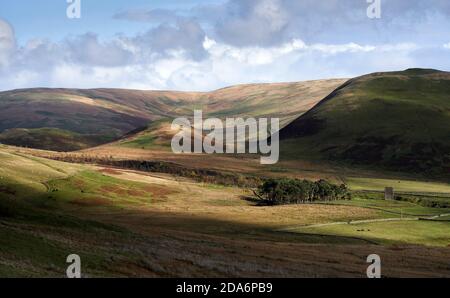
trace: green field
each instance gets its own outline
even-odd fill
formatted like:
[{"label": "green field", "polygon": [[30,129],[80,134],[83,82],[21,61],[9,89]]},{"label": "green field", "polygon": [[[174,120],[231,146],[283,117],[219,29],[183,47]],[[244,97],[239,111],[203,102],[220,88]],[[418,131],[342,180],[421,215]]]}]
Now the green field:
[{"label": "green field", "polygon": [[412,193],[411,192],[417,193],[446,194],[450,194],[450,184],[442,183],[416,181],[397,179],[399,180],[389,179],[363,178],[348,177],[344,180],[352,190],[357,191],[359,190],[382,191],[384,192],[385,187],[393,187],[396,192]]},{"label": "green field", "polygon": [[450,208],[434,208],[422,206],[414,203],[402,201],[390,201],[378,198],[368,199],[366,195],[363,195],[363,199],[360,195],[354,195],[354,197],[351,201],[331,202],[333,204],[342,204],[351,206],[355,206],[367,208],[371,208],[379,210],[386,211],[385,216],[390,217],[394,214],[394,215],[417,216],[432,216],[436,215],[450,212]]},{"label": "green field", "polygon": [[[290,232],[331,235],[353,237],[364,239],[380,244],[413,244],[433,246],[446,246],[450,245],[450,222],[444,222],[449,218],[450,208],[431,208],[405,201],[385,200],[376,195],[365,194],[361,195],[356,194],[351,201],[337,201],[328,203],[336,205],[356,206],[381,211],[372,220],[381,222],[363,222],[359,223],[358,221],[336,222],[331,221],[321,226],[314,225],[295,228],[296,227],[289,228]],[[450,201],[450,197],[446,200]],[[444,214],[446,216],[438,216]]]},{"label": "green field", "polygon": [[303,233],[346,236],[349,237],[356,237],[369,240],[379,244],[391,245],[394,244],[414,244],[432,246],[439,246],[448,247],[450,244],[450,222],[420,221],[396,221],[394,222],[383,222],[355,224],[346,224],[320,227],[304,228],[300,228],[296,231]]}]

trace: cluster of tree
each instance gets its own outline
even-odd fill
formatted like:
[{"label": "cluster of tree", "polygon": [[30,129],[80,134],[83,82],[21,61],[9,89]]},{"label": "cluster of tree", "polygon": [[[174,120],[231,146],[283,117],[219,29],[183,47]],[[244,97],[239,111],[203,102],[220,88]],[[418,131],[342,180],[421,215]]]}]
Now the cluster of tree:
[{"label": "cluster of tree", "polygon": [[293,204],[310,203],[318,201],[351,200],[351,194],[344,184],[338,185],[340,186],[328,182],[324,180],[320,180],[315,182],[304,180],[281,178],[283,179],[272,179],[266,180],[263,184],[259,186],[256,195],[267,203],[272,205]]}]

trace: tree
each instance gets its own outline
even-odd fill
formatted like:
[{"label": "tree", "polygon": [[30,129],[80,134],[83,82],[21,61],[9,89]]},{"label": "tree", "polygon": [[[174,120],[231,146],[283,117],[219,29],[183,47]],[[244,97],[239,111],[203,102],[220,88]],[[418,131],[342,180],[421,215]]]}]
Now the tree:
[{"label": "tree", "polygon": [[297,204],[318,201],[327,201],[336,200],[351,199],[351,196],[347,188],[344,184],[336,185],[330,183],[324,180],[320,180],[315,182],[304,180],[283,178],[279,179],[269,179],[260,185],[255,193],[260,198],[262,198],[272,205],[283,204]]}]

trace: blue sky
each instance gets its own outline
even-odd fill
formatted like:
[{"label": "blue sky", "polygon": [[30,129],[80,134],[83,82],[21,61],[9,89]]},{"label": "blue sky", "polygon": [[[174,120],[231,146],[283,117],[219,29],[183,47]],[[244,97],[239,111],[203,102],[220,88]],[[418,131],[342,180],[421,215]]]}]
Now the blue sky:
[{"label": "blue sky", "polygon": [[0,90],[30,87],[72,87],[81,88],[108,87],[150,89],[209,90],[240,83],[294,81],[339,77],[350,77],[376,71],[385,71],[416,67],[450,69],[450,0],[381,0],[381,19],[370,19],[367,15],[367,0],[164,0],[81,0],[81,19],[70,19],[66,17],[67,0],[5,0],[0,3]]},{"label": "blue sky", "polygon": [[178,9],[189,9],[197,5],[217,2],[213,0],[174,0],[170,1],[164,0],[131,0],[127,1],[121,0],[82,0],[82,19],[78,20],[72,20],[67,18],[66,13],[67,4],[66,0],[41,0],[37,1],[29,0],[5,0],[0,2],[0,17],[13,25],[19,42],[24,42],[30,38],[39,37],[46,37],[54,39],[60,39],[70,34],[82,34],[90,31],[99,33],[103,36],[108,37],[120,32],[126,32],[131,34],[145,30],[144,26],[138,23],[122,21],[112,18],[116,13],[133,9],[151,10],[156,8],[173,10]]}]

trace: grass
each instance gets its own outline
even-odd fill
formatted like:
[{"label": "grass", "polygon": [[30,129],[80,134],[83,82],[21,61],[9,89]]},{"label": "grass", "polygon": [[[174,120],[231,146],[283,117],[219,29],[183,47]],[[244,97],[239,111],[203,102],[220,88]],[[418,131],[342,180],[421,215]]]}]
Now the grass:
[{"label": "grass", "polygon": [[[350,202],[348,206],[328,205],[256,206],[244,197],[250,194],[244,189],[197,182],[166,175],[65,163],[29,156],[3,146],[0,150],[1,171],[3,179],[0,183],[0,276],[63,276],[66,268],[65,257],[73,252],[81,255],[85,275],[91,276],[229,276],[307,276],[307,272],[322,276],[342,274],[343,265],[351,276],[361,269],[348,267],[348,263],[356,264],[371,242],[375,241],[383,244],[398,243],[424,244],[434,246],[444,246],[434,225],[417,228],[425,231],[429,226],[433,236],[428,237],[422,232],[415,237],[406,233],[403,239],[394,239],[390,234],[365,237],[353,233],[312,231],[289,233],[281,231],[285,227],[389,217],[387,210],[395,211],[399,208],[419,208],[415,212],[427,210],[407,202],[396,202],[391,207],[386,201],[360,198]],[[422,261],[417,272],[423,274],[430,272],[426,261]],[[438,250],[428,255],[423,259],[442,257]],[[388,256],[392,253],[387,247],[384,254]],[[418,247],[413,253],[424,253]],[[373,204],[378,204],[379,209],[373,209]],[[395,262],[393,266],[406,266]],[[384,272],[391,270],[388,265]],[[395,276],[402,273],[391,273]]]},{"label": "grass", "polygon": [[171,143],[171,139],[176,132],[172,131],[170,125],[171,125],[171,121],[167,119],[162,119],[160,120],[154,121],[144,130],[140,132],[124,138],[117,143],[118,146],[129,148],[136,148],[148,150],[151,149],[160,149],[167,150]]},{"label": "grass", "polygon": [[[340,243],[347,240],[333,237],[295,236],[269,232],[257,224],[258,215],[249,222],[246,216],[254,208],[238,197],[241,191],[234,188],[188,182],[180,184],[169,180],[125,172],[119,172],[115,175],[87,166],[80,166],[17,154],[12,151],[0,150],[2,176],[0,191],[0,272],[1,276],[64,276],[66,255],[77,252],[82,258],[86,274],[90,276],[129,276],[132,272],[125,272],[122,267],[133,266],[143,275],[156,274],[146,269],[148,260],[142,260],[140,249],[153,250],[145,245],[152,242],[141,232],[135,233],[144,227],[158,227],[176,231],[209,235],[236,235],[240,238],[258,238],[262,236],[279,241],[287,238],[302,242]],[[272,220],[276,221],[283,211],[279,210]],[[226,188],[229,195],[222,195]],[[174,239],[166,240],[174,244]],[[237,215],[227,218],[238,211]]]},{"label": "grass", "polygon": [[46,190],[45,186],[42,182],[52,179],[65,177],[76,172],[80,167],[76,165],[66,164],[40,158],[23,155],[12,152],[7,152],[0,149],[0,162],[2,165],[0,168],[0,185],[4,185],[5,187],[13,185],[18,186],[12,191],[15,191],[17,197],[21,197],[22,191],[20,186],[25,186],[38,192],[42,192]]},{"label": "grass", "polygon": [[439,246],[448,247],[450,244],[450,222],[420,221],[399,221],[397,222],[384,222],[357,224],[349,224],[311,228],[298,229],[297,232],[308,233],[343,236],[352,237],[356,237],[366,239],[377,243],[386,245],[399,244],[415,244],[431,246]]},{"label": "grass", "polygon": [[52,180],[47,183],[51,192],[47,198],[51,198],[51,200],[60,204],[69,202],[71,205],[93,208],[98,207],[103,208],[108,207],[123,208],[126,206],[133,206],[133,208],[138,208],[147,204],[151,204],[154,197],[152,188],[148,184],[124,180],[104,175],[98,172],[89,170],[85,170],[74,176],[62,179]]},{"label": "grass", "polygon": [[[86,270],[86,274],[101,274],[105,262],[104,253],[87,248],[80,248],[79,243],[75,245],[62,241],[64,236],[48,230],[43,238],[41,233],[39,236],[23,228],[21,229],[0,229],[0,244],[2,248],[2,254],[3,258],[16,256],[16,258],[20,256],[20,260],[16,260],[16,266],[12,266],[20,273],[14,273],[13,276],[30,276],[43,277],[43,275],[63,277],[67,265],[65,261],[69,251],[73,251],[82,256],[83,260],[83,265]],[[93,231],[85,230],[83,232],[86,237],[94,237]],[[78,237],[76,228],[75,230],[67,229],[66,232]],[[0,273],[5,266],[0,260]],[[11,276],[11,271],[5,271],[4,276]],[[50,236],[58,237],[59,240],[52,239]],[[68,235],[64,235],[66,239],[70,239]],[[101,231],[96,231],[97,235]],[[34,225],[35,228],[40,226]]]},{"label": "grass", "polygon": [[[110,249],[99,241],[118,236],[126,239],[127,235],[123,229],[89,220],[81,219],[66,212],[67,206],[61,205],[63,199],[70,199],[70,195],[76,191],[68,187],[61,190],[61,201],[57,200],[49,190],[53,186],[53,182],[69,180],[77,176],[89,178],[89,171],[81,171],[82,167],[75,165],[19,155],[1,150],[0,155],[1,166],[0,171],[0,244],[2,248],[0,254],[0,272],[1,276],[54,276],[63,277],[66,268],[65,259],[69,252],[79,253],[83,258],[86,268],[86,274],[97,276],[103,276],[114,273],[108,272],[103,265],[107,260],[108,250],[111,255],[121,255],[121,253]],[[100,239],[95,243],[87,243],[81,239]]]},{"label": "grass", "polygon": [[285,154],[290,158],[302,156],[341,161],[351,164],[365,165],[380,169],[387,168],[405,172],[426,173],[442,178],[443,174],[448,176],[448,167],[450,147],[450,128],[448,124],[450,120],[448,95],[450,91],[450,73],[426,70],[417,70],[401,72],[372,74],[354,79],[328,97],[320,104],[280,131],[281,139],[288,140],[284,146],[281,142],[282,156]]},{"label": "grass", "polygon": [[[400,217],[401,215],[408,216],[431,216],[445,213],[450,212],[450,208],[436,208],[426,207],[416,204],[410,202],[390,200],[386,200],[379,198],[373,198],[377,194],[373,195],[362,194],[364,195],[354,195],[354,198],[350,201],[344,201],[330,202],[330,204],[335,204],[368,208],[384,211],[383,217]],[[372,198],[367,198],[367,196],[371,196]]]},{"label": "grass", "polygon": [[380,191],[384,191],[385,187],[393,187],[395,192],[402,192],[427,193],[442,194],[450,196],[450,184],[443,183],[429,182],[418,181],[386,179],[364,178],[349,177],[344,180],[352,190],[357,191],[361,190]]},{"label": "grass", "polygon": [[71,131],[55,128],[37,128],[33,129],[16,128],[12,129],[9,129],[0,133],[0,142],[11,145],[18,146],[23,146],[47,150],[62,151],[73,151],[83,149],[97,145],[101,143],[105,143],[113,140],[115,136],[88,134],[81,134]]},{"label": "grass", "polygon": [[28,158],[18,155],[6,153],[2,151],[0,155],[2,175],[0,182],[0,248],[0,276],[7,277],[64,277],[66,265],[65,260],[68,254],[76,253],[82,256],[85,276],[120,276],[120,273],[110,269],[110,257],[130,259],[122,252],[106,244],[119,239],[125,243],[129,242],[130,233],[116,226],[78,217],[71,213],[67,205],[63,205],[64,199],[70,199],[70,195],[76,191],[67,187],[60,192],[61,198],[56,199],[48,190],[52,182],[69,180],[75,176],[89,177],[89,172],[79,171],[81,167],[73,165],[32,157]]},{"label": "grass", "polygon": [[371,196],[382,198],[383,196],[385,187],[393,187],[396,195],[396,200],[408,202],[425,207],[429,207],[428,210],[438,210],[435,208],[441,208],[444,210],[450,210],[450,185],[445,183],[429,182],[407,180],[393,179],[356,178],[349,177],[345,179],[346,182],[353,191],[370,193]]},{"label": "grass", "polygon": [[[383,222],[343,224],[294,228],[289,230],[294,232],[301,233],[330,235],[362,238],[376,243],[385,245],[398,244],[412,244],[432,246],[443,246],[445,247],[450,245],[450,222],[444,222],[449,216],[437,217],[436,220],[402,221],[402,220]],[[450,208],[434,208],[426,207],[409,202],[402,201],[386,200],[382,199],[380,194],[371,194],[366,193],[361,195],[356,194],[351,201],[343,201],[329,202],[332,204],[354,206],[381,211],[372,219],[390,219],[395,218],[400,219],[432,217],[433,216],[450,213]]]},{"label": "grass", "polygon": [[448,216],[443,216],[436,219],[437,220],[441,220],[450,221],[450,215],[446,215]]}]

